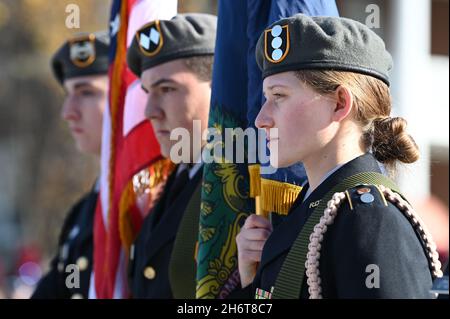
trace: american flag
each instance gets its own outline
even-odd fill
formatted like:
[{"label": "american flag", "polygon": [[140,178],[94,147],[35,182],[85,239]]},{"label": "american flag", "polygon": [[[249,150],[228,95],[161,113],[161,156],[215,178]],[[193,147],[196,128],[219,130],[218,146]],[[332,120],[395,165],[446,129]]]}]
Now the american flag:
[{"label": "american flag", "polygon": [[128,68],[126,62],[126,52],[138,28],[150,21],[158,19],[171,19],[177,12],[177,0],[113,0],[111,9],[110,30],[111,40],[109,78],[110,79],[108,104],[104,111],[100,182],[100,193],[95,215],[94,232],[94,271],[91,278],[89,298],[128,298],[129,294],[126,283],[126,265],[130,246],[140,228],[145,208],[151,207],[153,198],[149,198],[150,203],[140,210],[135,187],[136,174],[146,172],[150,179],[155,185],[155,177],[168,174],[170,164],[161,158],[159,146],[150,123],[144,117],[146,98],[139,81]]}]

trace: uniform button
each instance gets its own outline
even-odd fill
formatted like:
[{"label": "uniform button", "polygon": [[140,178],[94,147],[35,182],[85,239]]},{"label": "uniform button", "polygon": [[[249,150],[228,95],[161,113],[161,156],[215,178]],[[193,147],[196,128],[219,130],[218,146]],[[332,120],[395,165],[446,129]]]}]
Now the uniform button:
[{"label": "uniform button", "polygon": [[84,299],[82,295],[78,293],[77,294],[73,294],[71,297],[71,299]]},{"label": "uniform button", "polygon": [[82,256],[83,257],[79,257],[76,262],[77,265],[79,270],[82,271],[86,270],[88,268],[89,262],[89,261],[86,257]]},{"label": "uniform button", "polygon": [[57,267],[57,268],[59,272],[64,272],[64,263],[62,262],[58,262]]},{"label": "uniform button", "polygon": [[150,280],[154,279],[156,275],[155,269],[153,267],[149,266],[144,269],[144,277]]},{"label": "uniform button", "polygon": [[368,204],[373,202],[374,201],[374,197],[372,194],[368,193],[365,193],[360,196],[361,203],[362,202]]}]

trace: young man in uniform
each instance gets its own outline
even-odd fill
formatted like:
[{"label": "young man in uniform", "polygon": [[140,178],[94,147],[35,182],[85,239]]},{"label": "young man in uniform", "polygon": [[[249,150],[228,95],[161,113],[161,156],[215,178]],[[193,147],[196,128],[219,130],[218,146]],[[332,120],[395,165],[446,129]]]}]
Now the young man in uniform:
[{"label": "young man in uniform", "polygon": [[172,19],[152,21],[138,30],[128,53],[128,65],[133,72],[141,78],[143,90],[149,95],[145,114],[151,122],[161,147],[162,156],[170,157],[173,161],[171,149],[178,141],[171,139],[171,133],[178,129],[189,132],[189,145],[184,151],[190,152],[180,163],[169,178],[160,201],[148,215],[130,253],[129,273],[130,287],[134,298],[195,298],[195,249],[198,233],[198,216],[200,208],[200,190],[202,174],[201,149],[192,145],[194,120],[202,131],[207,128],[210,101],[212,68],[217,20],[215,16],[204,14],[180,14]]},{"label": "young man in uniform", "polygon": [[[107,101],[108,81],[108,56],[109,40],[108,33],[77,35],[67,40],[53,56],[51,64],[54,75],[64,89],[66,94],[60,116],[67,122],[77,147],[80,152],[100,158],[101,148],[103,112]],[[36,289],[31,298],[49,298],[53,299],[62,298],[87,298],[92,267],[93,247],[93,224],[98,192],[98,188],[96,184],[91,191],[84,196],[73,206],[64,223],[59,239],[58,251],[51,263],[50,270],[39,282]],[[79,286],[77,287],[75,278],[67,278],[79,274]]]}]

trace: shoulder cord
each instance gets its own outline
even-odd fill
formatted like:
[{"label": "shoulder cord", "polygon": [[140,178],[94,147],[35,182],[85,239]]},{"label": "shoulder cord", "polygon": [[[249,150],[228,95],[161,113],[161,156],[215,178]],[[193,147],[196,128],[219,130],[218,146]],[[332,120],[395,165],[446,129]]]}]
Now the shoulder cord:
[{"label": "shoulder cord", "polygon": [[[308,248],[307,259],[305,263],[307,279],[308,289],[310,295],[310,299],[322,299],[321,281],[319,267],[320,251],[323,238],[328,226],[333,223],[338,211],[338,209],[346,197],[345,192],[336,192],[328,202],[323,215],[320,219],[319,223],[315,225],[313,233],[310,236],[310,241]],[[378,185],[380,190],[387,200],[396,206],[405,216],[412,225],[414,229],[423,241],[426,254],[431,270],[432,278],[442,277],[441,264],[438,258],[437,248],[430,233],[421,219],[408,202],[403,199],[400,195],[387,188],[382,185]]]}]

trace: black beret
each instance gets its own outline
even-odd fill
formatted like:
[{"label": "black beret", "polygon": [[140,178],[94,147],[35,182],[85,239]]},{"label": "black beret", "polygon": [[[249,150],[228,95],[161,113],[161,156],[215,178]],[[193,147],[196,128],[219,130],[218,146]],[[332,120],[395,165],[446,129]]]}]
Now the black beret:
[{"label": "black beret", "polygon": [[81,76],[107,74],[109,65],[109,34],[106,32],[98,32],[100,33],[80,34],[75,36],[67,40],[58,50],[53,56],[51,60],[51,66],[54,74],[58,81],[62,84],[65,79]]},{"label": "black beret", "polygon": [[135,74],[140,77],[142,72],[150,68],[163,63],[182,58],[214,54],[217,23],[217,17],[213,15],[196,13],[191,13],[187,14],[180,14],[169,20],[156,20],[148,23],[138,30],[127,53],[127,60],[130,70]]},{"label": "black beret", "polygon": [[392,58],[386,49],[383,41],[378,35],[363,24],[347,18],[331,17],[310,17],[303,14],[298,14],[291,17],[279,20],[266,29],[259,38],[256,49],[256,58],[264,78],[270,75],[287,71],[306,70],[328,70],[347,71],[369,75],[381,80],[389,85],[389,72],[392,67]]}]

